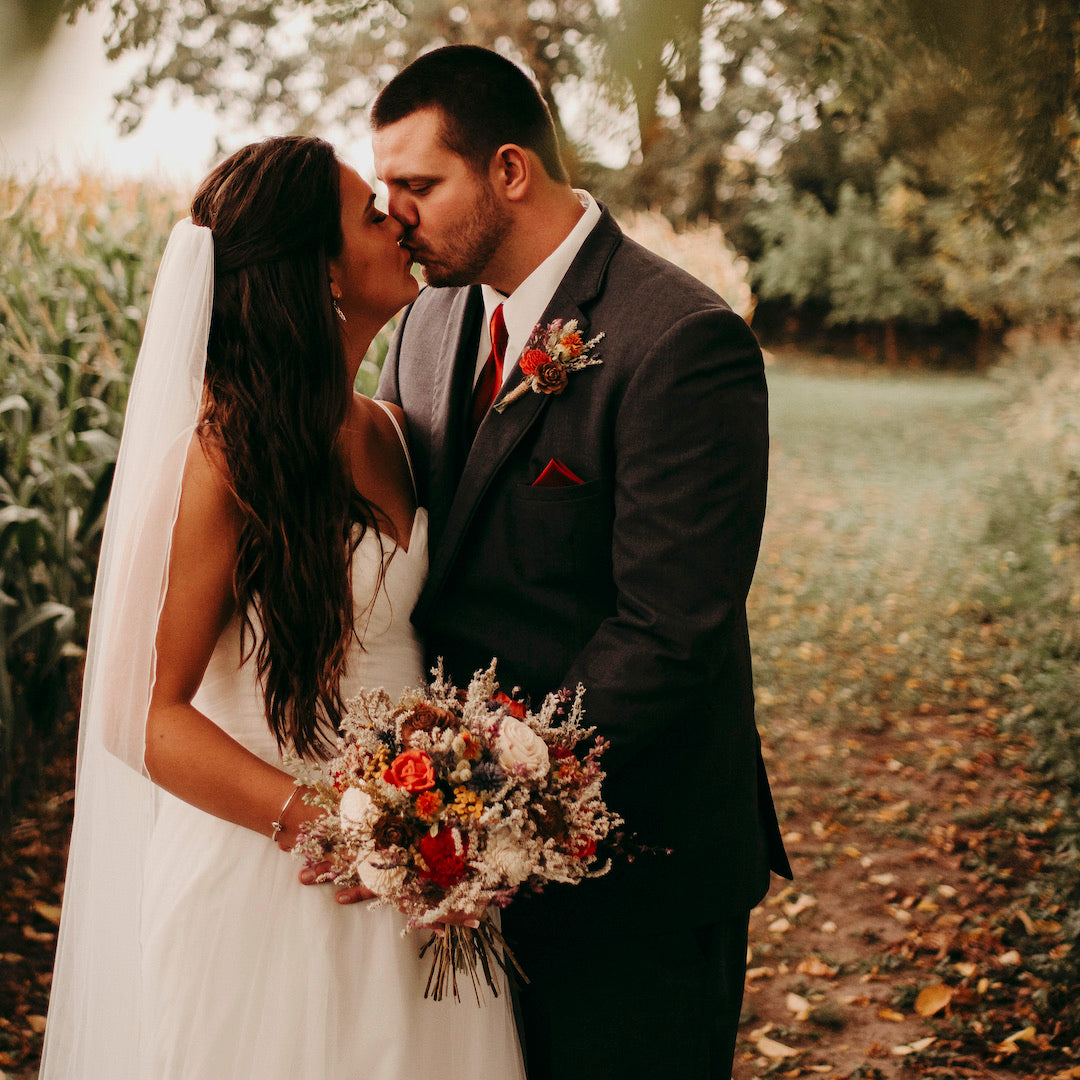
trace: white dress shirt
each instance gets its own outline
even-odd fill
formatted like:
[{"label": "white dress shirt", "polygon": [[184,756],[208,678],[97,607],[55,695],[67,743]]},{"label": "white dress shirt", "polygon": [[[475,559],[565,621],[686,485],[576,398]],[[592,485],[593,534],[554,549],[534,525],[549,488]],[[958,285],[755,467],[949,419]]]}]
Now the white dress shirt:
[{"label": "white dress shirt", "polygon": [[481,332],[474,378],[474,386],[491,350],[490,321],[496,307],[501,303],[508,337],[503,370],[504,385],[532,332],[587,237],[601,217],[601,210],[591,195],[586,191],[574,189],[584,209],[582,216],[558,247],[506,298],[488,284],[481,285],[485,311],[484,325]]}]

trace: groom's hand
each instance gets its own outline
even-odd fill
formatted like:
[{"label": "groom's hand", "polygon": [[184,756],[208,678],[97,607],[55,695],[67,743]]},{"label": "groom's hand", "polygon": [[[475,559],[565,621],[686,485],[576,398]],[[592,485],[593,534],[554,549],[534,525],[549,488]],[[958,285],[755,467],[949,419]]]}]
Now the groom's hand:
[{"label": "groom's hand", "polygon": [[[332,870],[332,863],[325,862],[303,867],[299,874],[299,879],[302,884],[309,885],[322,884],[329,880],[328,876]],[[377,894],[361,885],[342,888],[335,893],[335,900],[340,904],[350,904],[365,901],[375,898]]]}]

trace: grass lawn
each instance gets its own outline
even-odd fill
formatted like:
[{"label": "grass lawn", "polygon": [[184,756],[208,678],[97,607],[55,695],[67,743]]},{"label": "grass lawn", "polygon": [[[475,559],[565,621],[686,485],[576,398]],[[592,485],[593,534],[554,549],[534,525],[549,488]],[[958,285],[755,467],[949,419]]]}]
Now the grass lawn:
[{"label": "grass lawn", "polygon": [[[1031,743],[1007,723],[1022,705],[1020,677],[1026,654],[1015,613],[1029,579],[1017,574],[1017,596],[1001,592],[1024,560],[994,521],[1014,479],[1000,421],[1003,393],[999,383],[983,377],[881,375],[786,359],[770,366],[772,449],[770,505],[750,610],[759,716],[774,792],[796,874],[791,886],[779,881],[752,919],[750,971],[735,1074],[738,1080],[774,1075],[846,1078],[1062,1076],[1075,1033],[1056,1031],[1031,1008],[1041,986],[1026,961],[1053,947],[1061,927],[1025,890],[1046,855],[1039,815],[1047,799],[1026,764]],[[1025,816],[1036,836],[1017,838],[1007,806]]]}]

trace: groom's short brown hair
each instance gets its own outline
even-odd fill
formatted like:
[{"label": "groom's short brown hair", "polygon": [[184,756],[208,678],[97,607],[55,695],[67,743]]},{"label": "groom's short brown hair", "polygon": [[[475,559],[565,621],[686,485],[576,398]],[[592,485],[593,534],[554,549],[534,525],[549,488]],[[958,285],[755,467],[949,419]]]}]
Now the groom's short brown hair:
[{"label": "groom's short brown hair", "polygon": [[466,45],[451,45],[426,53],[398,73],[377,96],[371,112],[371,126],[376,130],[390,125],[420,110],[435,107],[443,113],[443,140],[449,149],[467,161],[475,172],[485,173],[497,148],[510,142],[536,152],[550,178],[568,183],[568,176],[560,155],[558,141],[549,109],[528,75],[505,57],[484,48]]}]

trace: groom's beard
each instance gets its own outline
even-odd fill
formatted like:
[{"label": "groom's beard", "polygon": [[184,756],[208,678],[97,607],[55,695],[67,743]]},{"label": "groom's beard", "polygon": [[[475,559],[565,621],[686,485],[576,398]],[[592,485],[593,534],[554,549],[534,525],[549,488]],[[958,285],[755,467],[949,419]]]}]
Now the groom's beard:
[{"label": "groom's beard", "polygon": [[478,185],[478,196],[469,213],[453,225],[434,247],[415,246],[412,235],[407,235],[403,242],[422,267],[427,284],[437,287],[464,286],[483,281],[485,271],[510,230],[510,216],[501,209],[487,183]]}]

